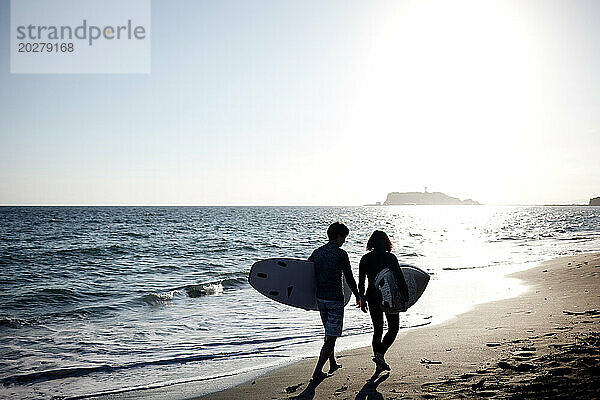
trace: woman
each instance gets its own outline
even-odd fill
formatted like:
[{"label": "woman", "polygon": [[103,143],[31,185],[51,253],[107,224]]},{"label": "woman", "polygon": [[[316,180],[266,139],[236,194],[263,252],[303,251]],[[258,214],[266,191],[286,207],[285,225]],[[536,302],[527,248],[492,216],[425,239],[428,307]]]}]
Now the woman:
[{"label": "woman", "polygon": [[[374,355],[373,359],[379,371],[392,369],[386,362],[384,357],[386,352],[392,344],[395,339],[399,329],[399,315],[396,313],[385,313],[388,324],[388,330],[382,340],[383,330],[383,312],[378,304],[375,285],[375,279],[378,273],[386,267],[392,269],[396,274],[401,291],[402,298],[406,301],[408,298],[408,289],[397,259],[395,255],[391,253],[392,244],[386,233],[382,231],[375,230],[368,241],[366,248],[368,252],[361,259],[359,266],[359,284],[358,286],[361,297],[365,297],[370,313],[374,329],[372,344]],[[368,277],[368,287],[365,296],[365,277]],[[366,305],[363,305],[363,311],[366,311]]]}]

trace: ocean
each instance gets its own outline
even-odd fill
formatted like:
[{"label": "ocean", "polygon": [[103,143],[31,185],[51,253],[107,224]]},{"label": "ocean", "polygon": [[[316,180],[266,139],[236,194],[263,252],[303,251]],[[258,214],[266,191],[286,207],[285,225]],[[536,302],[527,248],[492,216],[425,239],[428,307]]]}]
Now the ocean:
[{"label": "ocean", "polygon": [[[402,328],[414,328],[447,320],[479,303],[513,296],[526,289],[519,281],[503,277],[507,273],[527,268],[549,258],[600,250],[600,207],[432,206],[393,206],[385,207],[0,207],[0,398],[42,399],[61,398],[83,398],[103,393],[162,387],[179,382],[195,382],[201,393],[219,388],[214,382],[252,371],[260,372],[303,357],[316,355],[324,337],[318,313],[288,307],[267,299],[248,286],[247,275],[253,262],[270,257],[307,258],[315,248],[325,243],[328,224],[342,220],[351,230],[344,248],[349,254],[355,276],[369,236],[374,229],[386,230],[395,246],[393,250],[401,262],[417,266],[432,274],[432,280],[422,299],[401,318]],[[347,308],[340,349],[370,344],[371,320],[353,305],[353,299]]]}]

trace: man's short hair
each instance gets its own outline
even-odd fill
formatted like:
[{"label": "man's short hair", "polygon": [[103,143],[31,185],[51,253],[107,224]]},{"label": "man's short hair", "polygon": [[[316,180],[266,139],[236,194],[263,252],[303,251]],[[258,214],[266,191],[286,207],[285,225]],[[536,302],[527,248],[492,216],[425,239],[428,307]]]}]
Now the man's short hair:
[{"label": "man's short hair", "polygon": [[331,224],[328,229],[327,232],[328,238],[331,240],[337,239],[337,237],[341,235],[341,236],[345,237],[349,235],[349,230],[346,225],[343,224],[339,222],[334,222],[336,223]]}]

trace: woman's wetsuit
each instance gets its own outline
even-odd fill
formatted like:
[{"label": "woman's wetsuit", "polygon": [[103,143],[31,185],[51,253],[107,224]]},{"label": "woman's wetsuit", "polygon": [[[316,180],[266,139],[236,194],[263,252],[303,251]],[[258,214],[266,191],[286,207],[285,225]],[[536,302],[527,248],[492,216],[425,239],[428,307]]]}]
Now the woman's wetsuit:
[{"label": "woman's wetsuit", "polygon": [[[374,329],[373,339],[372,343],[374,354],[380,353],[384,355],[394,341],[399,329],[399,314],[385,313],[386,318],[388,322],[388,330],[382,340],[383,330],[383,312],[378,304],[374,282],[377,275],[381,270],[387,267],[393,270],[397,276],[400,286],[401,294],[406,301],[408,298],[408,289],[397,259],[395,255],[389,252],[375,249],[364,255],[361,259],[359,266],[359,282],[358,287],[360,295],[365,297],[368,304],[371,317]],[[368,287],[365,295],[365,277],[368,277]]]}]

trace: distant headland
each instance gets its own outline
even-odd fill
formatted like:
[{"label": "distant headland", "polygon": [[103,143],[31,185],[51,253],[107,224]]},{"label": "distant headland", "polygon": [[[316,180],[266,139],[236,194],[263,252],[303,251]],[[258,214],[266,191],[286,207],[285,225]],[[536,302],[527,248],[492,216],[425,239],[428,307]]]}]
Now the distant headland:
[{"label": "distant headland", "polygon": [[452,197],[440,192],[429,192],[425,191],[423,192],[394,192],[388,193],[387,197],[383,204],[378,202],[374,205],[480,205],[480,203],[471,199],[461,200],[458,198]]}]

